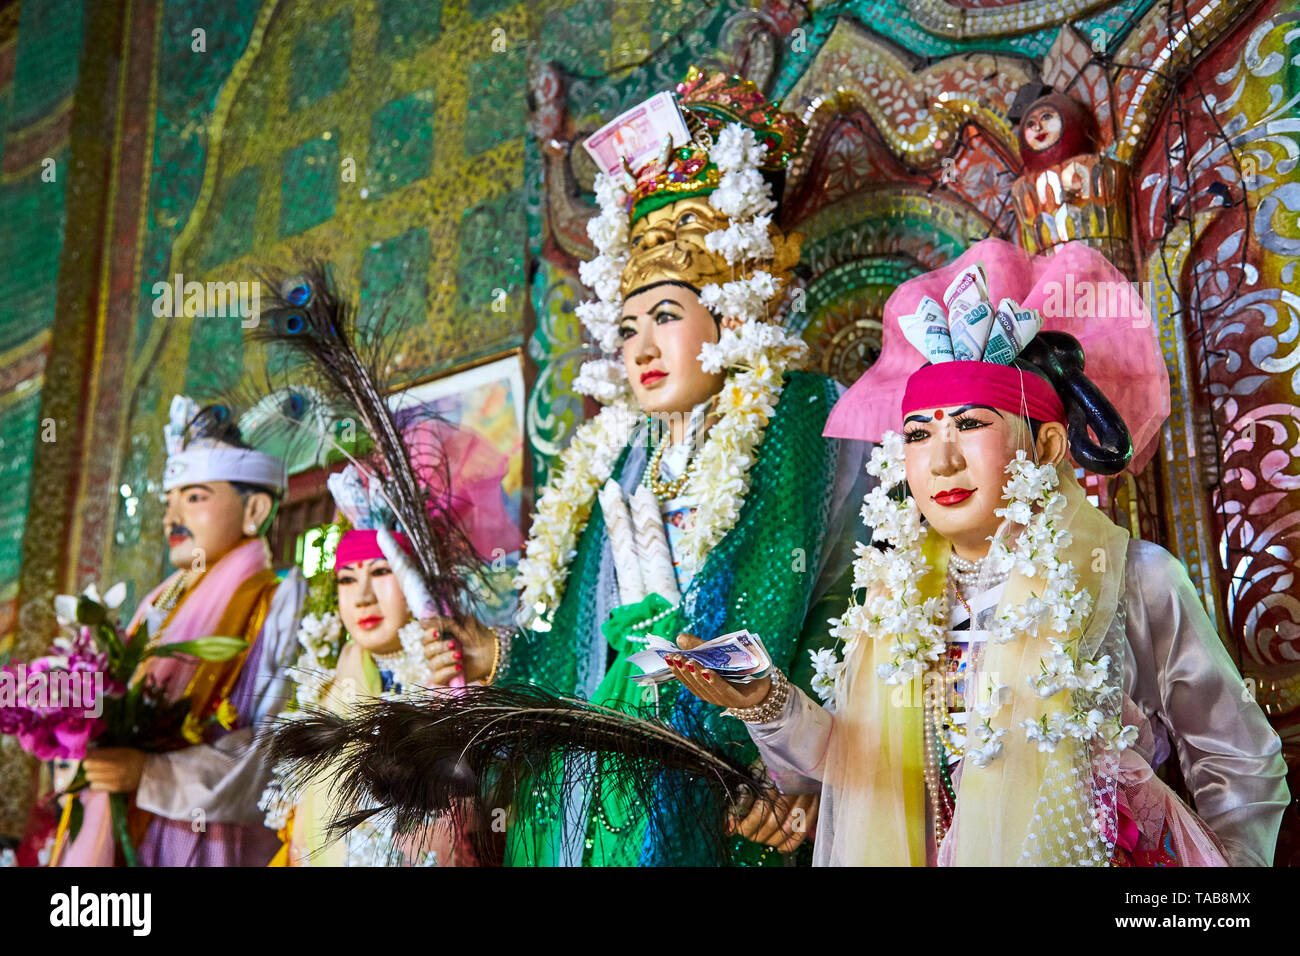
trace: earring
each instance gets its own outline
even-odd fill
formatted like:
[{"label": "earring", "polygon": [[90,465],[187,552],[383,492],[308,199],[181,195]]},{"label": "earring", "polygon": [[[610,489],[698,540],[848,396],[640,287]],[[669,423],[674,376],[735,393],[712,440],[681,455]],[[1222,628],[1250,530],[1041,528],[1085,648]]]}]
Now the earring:
[{"label": "earring", "polygon": [[253,526],[248,524],[245,528],[245,534],[250,536],[254,534],[257,529]]}]

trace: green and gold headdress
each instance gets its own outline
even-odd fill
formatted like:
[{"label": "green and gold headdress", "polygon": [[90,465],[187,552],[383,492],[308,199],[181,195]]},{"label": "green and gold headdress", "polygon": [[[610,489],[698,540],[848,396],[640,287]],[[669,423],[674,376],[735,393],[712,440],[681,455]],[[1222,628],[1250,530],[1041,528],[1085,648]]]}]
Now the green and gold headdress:
[{"label": "green and gold headdress", "polygon": [[[770,318],[798,260],[801,236],[785,234],[773,221],[772,179],[780,174],[803,145],[806,129],[800,120],[767,101],[753,82],[723,73],[706,74],[693,66],[673,94],[661,93],[611,122],[587,140],[587,149],[603,168],[594,184],[601,213],[589,222],[587,231],[601,254],[579,267],[583,282],[596,291],[598,299],[580,304],[577,313],[607,354],[619,351],[618,326],[624,297],[655,282],[675,281],[698,289],[701,300],[741,342],[722,341],[700,360],[708,367],[724,368],[778,345],[793,353],[804,351],[802,341],[766,332],[751,334],[744,331],[750,324]],[[626,385],[620,361],[608,357],[588,362],[574,387],[607,402],[623,393]],[[645,149],[648,135],[668,129],[657,148]],[[632,156],[617,151],[624,145]]]}]

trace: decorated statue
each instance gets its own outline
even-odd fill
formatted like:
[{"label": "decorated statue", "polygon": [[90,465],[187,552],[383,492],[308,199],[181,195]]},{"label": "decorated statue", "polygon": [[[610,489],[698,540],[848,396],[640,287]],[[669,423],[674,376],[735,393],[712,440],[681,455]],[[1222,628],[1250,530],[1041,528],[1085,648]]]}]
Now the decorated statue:
[{"label": "decorated statue", "polygon": [[[403,700],[433,687],[464,687],[463,655],[443,629],[442,616],[457,617],[476,607],[481,565],[493,554],[517,550],[522,538],[505,511],[501,487],[509,460],[478,433],[442,420],[431,406],[390,401],[392,369],[385,337],[392,334],[392,322],[383,331],[357,322],[354,304],[338,291],[324,263],[306,263],[297,275],[267,278],[273,291],[255,339],[273,348],[268,375],[303,406],[291,424],[300,439],[344,454],[352,462],[327,480],[331,494],[348,527],[334,546],[333,568],[313,581],[310,609],[299,631],[300,656],[291,673],[298,686],[279,726],[317,714],[348,715],[372,700]],[[268,826],[280,832],[285,845],[273,864],[299,866],[477,865],[498,848],[489,838],[471,847],[468,817],[457,830],[429,817],[395,829],[393,819],[367,814],[373,800],[368,794],[347,799],[327,762],[315,779],[299,779],[288,765],[275,765],[275,777],[261,798]],[[370,451],[360,460],[334,441],[330,424],[345,420],[363,427]],[[359,812],[358,825],[345,833],[331,829],[336,818]],[[447,659],[434,668],[429,659]]]},{"label": "decorated statue", "polygon": [[[455,647],[433,628],[426,628],[412,615],[399,575],[413,566],[413,545],[402,531],[388,532],[391,543],[379,541],[387,525],[386,506],[364,473],[352,465],[329,477],[329,485],[340,512],[351,526],[335,544],[333,567],[318,607],[303,616],[299,633],[300,657],[291,672],[297,684],[294,700],[284,716],[291,721],[322,710],[334,714],[350,714],[359,702],[375,698],[403,699],[430,687],[447,686],[455,675],[455,665],[435,675],[426,658],[426,646]],[[448,827],[430,819],[408,833],[394,832],[391,819],[369,818],[343,835],[329,830],[341,809],[332,777],[307,782],[298,793],[292,780],[277,774],[263,797],[267,825],[279,831],[286,844],[272,865],[309,866],[423,866],[480,865],[480,861],[469,841]],[[411,561],[395,569],[386,556],[384,545],[399,547]],[[502,545],[503,539],[495,533],[474,544],[482,554]],[[497,454],[482,442],[478,462],[457,462],[465,466],[485,464],[484,451]]]},{"label": "decorated statue", "polygon": [[142,745],[92,748],[82,764],[89,787],[68,799],[54,858],[60,866],[113,865],[116,853],[109,794],[131,794],[129,826],[133,853],[141,865],[186,866],[264,865],[276,851],[275,833],[264,826],[257,801],[271,773],[252,743],[255,723],[279,711],[284,699],[284,668],[291,660],[303,585],[296,572],[282,583],[273,570],[266,536],[287,483],[284,461],[248,446],[226,407],[201,407],[181,395],[173,399],[165,435],[168,454],[163,482],[166,499],[164,522],[170,561],[178,570],[143,599],[126,632],[134,637],[144,627],[150,647],[191,642],[214,636],[243,639],[245,650],[225,660],[207,660],[188,655],[147,655],[139,678],[169,701],[185,701],[186,717],[175,739]]},{"label": "decorated statue", "polygon": [[[1156,544],[1132,539],[1092,505],[1076,477],[1076,466],[1103,476],[1148,461],[1168,406],[1168,383],[1148,311],[1135,299],[1124,316],[1099,319],[1080,296],[1097,296],[1124,278],[1099,254],[1079,243],[1036,258],[999,239],[977,243],[953,264],[902,284],[886,305],[883,355],[834,409],[827,432],[879,442],[868,469],[881,480],[863,508],[878,545],[862,549],[853,572],[866,597],[850,606],[837,627],[843,653],[819,659],[821,706],[779,674],[747,685],[725,683],[708,671],[677,670],[678,678],[700,697],[740,713],[777,784],[787,793],[822,792],[815,862],[844,865],[1269,865],[1288,798],[1279,739],[1248,692],[1178,560]],[[1153,772],[1176,752],[1195,812]]]},{"label": "decorated statue", "polygon": [[1043,253],[1070,241],[1086,242],[1128,273],[1133,269],[1128,210],[1128,166],[1103,152],[1096,119],[1086,106],[1064,93],[1050,92],[1033,100],[1021,118],[1017,128],[1019,151],[1025,172],[1012,184],[1012,201],[1017,214],[1022,245],[1031,252]]},{"label": "decorated statue", "polygon": [[[432,656],[435,668],[453,667],[462,652],[466,678],[504,688],[530,686],[582,698],[617,712],[647,714],[689,738],[697,734],[750,763],[756,754],[739,725],[669,683],[657,692],[631,680],[640,671],[630,660],[653,634],[670,638],[685,630],[709,639],[745,628],[761,637],[774,659],[806,687],[813,676],[809,653],[831,643],[827,620],[847,602],[857,500],[866,487],[861,446],[822,437],[822,427],[842,389],[826,377],[795,370],[807,352],[804,343],[781,327],[780,308],[800,241],[777,227],[772,188],[805,135],[799,120],[766,103],[752,83],[693,70],[682,84],[625,114],[588,142],[605,167],[595,183],[601,210],[588,231],[601,253],[580,272],[598,296],[578,311],[606,355],[584,365],[578,386],[607,405],[579,429],[538,500],[517,582],[520,588],[519,631],[488,628],[469,618],[444,622],[461,646]],[[713,862],[697,832],[710,794],[610,786],[559,786],[543,781],[527,789],[511,810],[506,859],[511,865],[659,865]],[[812,833],[816,796],[753,805],[733,815],[727,862],[776,865]],[[646,819],[655,814],[668,822],[649,831]]]}]

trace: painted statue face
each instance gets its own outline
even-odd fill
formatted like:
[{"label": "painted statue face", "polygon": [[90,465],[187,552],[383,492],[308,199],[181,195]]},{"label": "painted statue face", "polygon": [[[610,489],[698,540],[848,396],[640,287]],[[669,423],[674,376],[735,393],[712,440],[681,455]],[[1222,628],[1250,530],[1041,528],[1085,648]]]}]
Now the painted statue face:
[{"label": "painted statue face", "polygon": [[689,414],[694,407],[719,392],[725,382],[725,372],[705,373],[698,359],[702,345],[718,341],[718,325],[710,312],[699,301],[697,294],[688,287],[674,283],[652,286],[627,298],[619,328],[623,343],[623,359],[632,390],[642,409],[648,413],[672,413]]},{"label": "painted statue face", "polygon": [[1022,121],[1024,139],[1028,146],[1036,152],[1041,152],[1050,148],[1060,140],[1063,128],[1062,115],[1053,105],[1045,104],[1031,108]]},{"label": "painted statue face", "polygon": [[915,410],[904,417],[905,462],[908,484],[923,516],[932,527],[950,541],[962,557],[983,556],[1002,520],[993,511],[1003,506],[1002,490],[1006,477],[1006,466],[1029,433],[1022,419],[982,404]]},{"label": "painted statue face", "polygon": [[170,561],[176,568],[199,571],[206,570],[249,537],[245,532],[247,517],[246,505],[230,482],[212,481],[199,484],[181,486],[167,491],[165,497],[164,532],[167,537]]},{"label": "painted statue face", "polygon": [[358,645],[371,652],[390,653],[399,649],[401,645],[398,632],[410,619],[407,602],[386,559],[378,558],[348,564],[336,569],[340,618],[347,632]]}]

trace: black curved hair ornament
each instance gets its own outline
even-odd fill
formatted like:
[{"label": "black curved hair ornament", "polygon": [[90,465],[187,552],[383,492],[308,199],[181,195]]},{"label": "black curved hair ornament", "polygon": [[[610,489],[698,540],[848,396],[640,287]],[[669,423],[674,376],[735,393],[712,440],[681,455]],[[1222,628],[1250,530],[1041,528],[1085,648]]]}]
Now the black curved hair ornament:
[{"label": "black curved hair ornament", "polygon": [[[1089,471],[1102,475],[1119,474],[1133,457],[1132,439],[1126,424],[1115,408],[1084,372],[1084,354],[1080,343],[1068,333],[1048,331],[1039,333],[1018,356],[1017,362],[1042,373],[1060,397],[1066,409],[1069,446],[1075,461]],[[1089,432],[1098,436],[1095,442]]]}]

